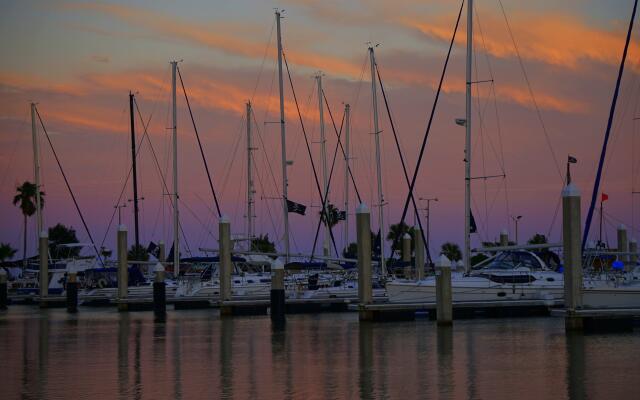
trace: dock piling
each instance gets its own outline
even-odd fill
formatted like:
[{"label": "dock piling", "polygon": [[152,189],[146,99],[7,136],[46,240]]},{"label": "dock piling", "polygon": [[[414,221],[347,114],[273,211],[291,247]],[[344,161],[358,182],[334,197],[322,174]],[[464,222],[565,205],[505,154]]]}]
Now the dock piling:
[{"label": "dock piling", "polygon": [[7,308],[8,303],[7,286],[7,282],[8,278],[7,273],[4,268],[0,268],[0,310],[6,310]]},{"label": "dock piling", "polygon": [[405,264],[404,271],[404,275],[405,279],[411,279],[412,271],[411,264],[411,246],[412,238],[408,233],[404,233],[402,240],[402,259]]},{"label": "dock piling", "polygon": [[636,240],[637,239],[632,239],[630,240],[629,241],[629,252],[632,253],[629,257],[629,266],[630,270],[632,270],[636,267],[638,259],[638,244]]},{"label": "dock piling", "polygon": [[424,277],[425,256],[425,252],[424,245],[422,237],[422,231],[417,225],[414,229],[414,233],[415,271],[415,280],[422,280]]},{"label": "dock piling", "polygon": [[567,311],[565,319],[565,330],[581,330],[583,327],[583,319],[576,314],[575,311],[582,308],[582,260],[581,237],[581,200],[580,191],[574,183],[570,183],[563,189],[562,196],[563,220],[563,242],[564,264],[564,300]]},{"label": "dock piling", "polygon": [[285,273],[284,264],[280,259],[276,259],[271,266],[271,280],[270,303],[270,310],[271,320],[275,323],[283,323],[285,320],[285,297],[284,274]]},{"label": "dock piling", "polygon": [[436,301],[437,323],[438,326],[447,326],[452,325],[452,297],[451,274],[451,262],[443,253],[436,264]]},{"label": "dock piling", "polygon": [[165,269],[161,263],[157,263],[154,269],[153,296],[153,304],[154,316],[156,321],[164,321],[166,316],[166,299],[165,274]]},{"label": "dock piling", "polygon": [[509,246],[509,242],[508,231],[505,229],[503,229],[500,234],[500,240],[499,238],[500,246],[503,247]]},{"label": "dock piling", "polygon": [[158,244],[158,261],[162,263],[164,263],[166,260],[166,249],[164,241],[160,240]]},{"label": "dock piling", "polygon": [[359,315],[360,320],[372,320],[374,316],[372,312],[362,307],[372,303],[372,276],[371,253],[371,239],[370,216],[370,212],[366,204],[362,203],[356,209],[357,250],[358,270],[358,293],[359,303],[361,307]]},{"label": "dock piling", "polygon": [[[629,244],[628,239],[627,230],[625,225],[622,224],[617,227],[617,251],[621,253],[625,253],[629,252]],[[625,266],[625,270],[629,270],[629,255],[623,254],[619,256],[619,260],[623,262]]]},{"label": "dock piling", "polygon": [[77,272],[67,272],[66,293],[66,307],[68,313],[76,313],[78,309],[77,310],[78,300],[78,293]]},{"label": "dock piling", "polygon": [[231,308],[225,305],[224,303],[231,300],[231,249],[230,226],[230,220],[223,214],[219,220],[219,282],[220,280],[219,289],[220,309],[221,315],[230,315],[232,312]]},{"label": "dock piling", "polygon": [[128,305],[125,301],[128,294],[128,264],[127,241],[127,229],[125,225],[120,225],[117,234],[117,246],[118,268],[117,276],[118,284],[118,311],[128,311]]},{"label": "dock piling", "polygon": [[39,283],[40,305],[41,308],[47,307],[46,298],[48,295],[49,278],[48,269],[48,232],[44,230],[40,232],[39,239]]}]

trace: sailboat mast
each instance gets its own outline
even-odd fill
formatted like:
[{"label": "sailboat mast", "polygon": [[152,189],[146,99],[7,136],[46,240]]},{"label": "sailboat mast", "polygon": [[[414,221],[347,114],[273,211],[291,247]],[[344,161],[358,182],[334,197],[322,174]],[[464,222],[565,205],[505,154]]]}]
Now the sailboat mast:
[{"label": "sailboat mast", "polygon": [[467,7],[467,37],[466,72],[466,99],[465,108],[466,112],[465,123],[466,132],[465,139],[465,239],[463,256],[465,272],[469,272],[471,268],[470,262],[471,242],[470,238],[471,230],[471,136],[471,110],[472,94],[471,90],[472,80],[472,70],[473,22],[473,0],[468,0]]},{"label": "sailboat mast", "polygon": [[136,249],[140,245],[139,238],[139,214],[138,195],[136,158],[136,147],[134,109],[134,94],[130,92],[129,94],[130,118],[131,145],[132,163],[133,185],[134,220],[135,243]]},{"label": "sailboat mast", "polygon": [[375,67],[376,69],[374,50],[373,46],[369,46],[369,49],[371,72],[372,104],[374,129],[376,152],[377,187],[378,191],[378,213],[380,236],[380,272],[382,276],[386,276],[385,256],[384,245],[385,232],[383,211],[384,201],[382,190],[382,176],[381,161],[380,138],[380,134],[378,118],[376,76]]},{"label": "sailboat mast", "polygon": [[36,209],[37,231],[37,236],[38,238],[43,229],[43,223],[40,190],[40,170],[39,147],[39,142],[37,134],[36,115],[36,104],[31,102],[32,137],[33,143],[34,167],[34,178],[36,189]]},{"label": "sailboat mast", "polygon": [[348,223],[349,219],[349,163],[350,156],[349,152],[350,148],[350,105],[346,103],[345,108],[345,170],[344,185],[345,183],[344,192],[344,210],[345,214],[344,227],[344,234],[345,248],[348,248],[349,242],[349,227]]},{"label": "sailboat mast", "polygon": [[278,73],[279,81],[280,121],[281,131],[282,181],[283,203],[284,235],[285,255],[285,262],[289,262],[289,255],[290,251],[289,244],[289,230],[288,207],[287,203],[288,195],[287,163],[286,156],[286,144],[285,123],[284,100],[283,74],[282,61],[281,23],[280,25],[281,14],[279,10],[276,10],[275,15],[276,19],[277,31]]},{"label": "sailboat mast", "polygon": [[322,75],[320,71],[316,77],[317,83],[320,133],[321,155],[322,164],[323,182],[324,206],[322,211],[325,218],[323,249],[323,254],[325,257],[329,256],[330,248],[329,216],[328,214],[329,198],[328,175],[327,170],[326,147],[326,142],[323,109],[324,111],[323,102]]},{"label": "sailboat mast", "polygon": [[250,101],[246,103],[247,125],[247,239],[249,242],[248,249],[252,251],[252,241],[254,234],[253,226],[254,186],[252,170],[252,137],[251,126],[252,106]]},{"label": "sailboat mast", "polygon": [[171,61],[172,73],[172,131],[173,153],[173,225],[174,241],[173,246],[174,250],[173,257],[174,276],[178,278],[179,272],[180,259],[179,242],[179,217],[178,198],[178,171],[177,136],[177,111],[176,88],[176,81],[177,61]]}]

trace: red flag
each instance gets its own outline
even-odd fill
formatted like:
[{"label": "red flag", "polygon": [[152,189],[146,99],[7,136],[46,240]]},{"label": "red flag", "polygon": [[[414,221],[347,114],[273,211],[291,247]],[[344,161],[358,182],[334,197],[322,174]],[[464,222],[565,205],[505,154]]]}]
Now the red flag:
[{"label": "red flag", "polygon": [[609,196],[607,194],[603,193],[602,192],[601,198],[601,202],[603,202],[609,199]]}]

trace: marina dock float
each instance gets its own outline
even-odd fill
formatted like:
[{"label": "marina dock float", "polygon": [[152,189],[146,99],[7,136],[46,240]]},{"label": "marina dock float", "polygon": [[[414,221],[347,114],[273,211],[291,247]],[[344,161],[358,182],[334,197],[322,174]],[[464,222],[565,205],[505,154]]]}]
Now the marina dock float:
[{"label": "marina dock float", "polygon": [[632,330],[634,326],[640,319],[640,308],[585,308],[573,310],[568,310],[563,308],[551,310],[551,316],[556,317],[564,317],[566,322],[566,330],[603,331]]},{"label": "marina dock float", "polygon": [[[559,307],[563,305],[563,300],[502,300],[498,301],[488,301],[452,302],[454,318],[469,318],[479,315],[491,317],[498,317],[544,315],[549,315],[550,310],[554,307]],[[352,304],[348,306],[350,310],[359,312],[363,320],[377,321],[414,320],[417,313],[428,313],[431,319],[436,317],[436,302],[425,302],[423,303],[404,303]]]}]

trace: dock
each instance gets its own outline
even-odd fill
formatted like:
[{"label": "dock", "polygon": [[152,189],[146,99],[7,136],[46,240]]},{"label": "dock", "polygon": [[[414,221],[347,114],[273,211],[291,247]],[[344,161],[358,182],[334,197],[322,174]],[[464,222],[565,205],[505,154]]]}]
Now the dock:
[{"label": "dock", "polygon": [[555,309],[551,311],[551,316],[556,317],[563,317],[567,322],[566,326],[567,330],[581,330],[594,332],[605,331],[632,330],[634,326],[640,319],[640,308],[583,308],[574,310],[560,309]]}]

